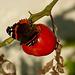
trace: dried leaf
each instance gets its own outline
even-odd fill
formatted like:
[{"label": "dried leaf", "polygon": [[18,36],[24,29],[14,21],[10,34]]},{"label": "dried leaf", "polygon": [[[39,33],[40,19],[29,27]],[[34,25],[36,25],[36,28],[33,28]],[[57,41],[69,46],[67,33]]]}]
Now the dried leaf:
[{"label": "dried leaf", "polygon": [[45,74],[45,73],[44,69],[39,70],[39,69],[36,71],[40,74]]},{"label": "dried leaf", "polygon": [[62,45],[60,44],[58,44],[58,46],[56,50],[56,54],[55,59],[57,62],[57,63],[61,63],[60,62],[61,57],[60,57]]},{"label": "dried leaf", "polygon": [[1,67],[0,69],[0,73],[3,73],[3,69]]},{"label": "dried leaf", "polygon": [[62,58],[64,57],[60,56],[60,59],[63,65],[63,63],[64,59]]},{"label": "dried leaf", "polygon": [[47,72],[52,68],[54,67],[52,66],[48,66],[50,67],[45,67],[45,70],[44,68],[45,74]]},{"label": "dried leaf", "polygon": [[37,71],[39,72],[37,73],[44,74],[50,70],[52,67],[53,69],[53,58],[51,61],[46,64],[47,65],[43,67],[45,68]]},{"label": "dried leaf", "polygon": [[57,66],[62,67],[64,67],[64,65],[60,63],[57,63]]},{"label": "dried leaf", "polygon": [[55,59],[58,63],[59,61],[59,55],[57,56],[55,56]]},{"label": "dried leaf", "polygon": [[57,75],[59,75],[58,71],[56,74]]},{"label": "dried leaf", "polygon": [[58,72],[63,73],[64,73],[64,70],[60,67],[58,66],[57,68]]},{"label": "dried leaf", "polygon": [[55,70],[51,72],[50,71],[51,75],[59,75],[59,73]]},{"label": "dried leaf", "polygon": [[44,66],[44,71],[47,72],[53,67],[53,58],[51,61],[46,64],[46,66]]},{"label": "dried leaf", "polygon": [[56,33],[58,30],[58,29],[57,25],[54,25]]},{"label": "dried leaf", "polygon": [[55,75],[55,73],[53,71],[49,73],[51,73],[51,75]]},{"label": "dried leaf", "polygon": [[57,72],[64,73],[64,70],[62,68],[64,67],[63,62],[64,61],[62,56],[60,56],[61,52],[62,46],[61,44],[58,44],[58,46],[56,50],[56,54],[55,59],[57,63],[56,65],[57,66],[56,69],[57,70],[59,71]]},{"label": "dried leaf", "polygon": [[[0,73],[3,75],[16,75],[16,68],[14,64],[8,60],[7,60],[3,58],[4,56],[5,55],[0,55]],[[7,69],[10,69],[10,66],[13,65],[13,71],[15,72],[11,73],[6,73],[2,67],[2,66],[5,62],[9,62],[8,63],[6,66]]]},{"label": "dried leaf", "polygon": [[4,55],[2,54],[0,57],[0,62],[4,61],[3,60]]},{"label": "dried leaf", "polygon": [[8,71],[9,68],[10,70],[11,64],[12,66],[11,62],[9,62],[6,67]]},{"label": "dried leaf", "polygon": [[61,54],[62,45],[60,44],[58,44],[58,46],[56,50],[56,54],[59,55]]},{"label": "dried leaf", "polygon": [[46,64],[46,66],[53,66],[53,58],[51,61]]},{"label": "dried leaf", "polygon": [[54,67],[53,65],[52,70],[55,70],[55,66]]},{"label": "dried leaf", "polygon": [[14,64],[13,63],[13,68],[14,72],[12,73],[16,74],[16,68]]}]

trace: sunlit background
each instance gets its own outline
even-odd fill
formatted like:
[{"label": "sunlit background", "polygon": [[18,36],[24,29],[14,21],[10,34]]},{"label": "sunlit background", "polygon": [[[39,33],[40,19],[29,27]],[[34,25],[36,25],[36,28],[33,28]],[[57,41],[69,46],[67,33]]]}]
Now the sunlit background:
[{"label": "sunlit background", "polygon": [[[68,65],[65,66],[65,73],[63,74],[59,74],[62,75],[75,75],[75,0],[59,0],[55,6],[54,7],[52,11],[52,13],[54,20],[55,25],[57,25],[58,29],[57,35],[60,40],[61,40],[61,44],[63,45],[61,56],[62,55],[64,59],[64,63]],[[9,37],[10,36],[6,33],[6,29],[8,26],[12,26],[13,24],[17,22],[21,19],[28,18],[30,16],[28,12],[29,11],[30,11],[34,14],[41,11],[49,4],[54,0],[0,0],[0,42],[1,42]],[[55,51],[52,53],[46,56],[38,57],[37,57],[30,55],[26,54],[22,49],[19,43],[21,42],[14,40],[16,41],[13,41],[10,45],[2,47],[1,49],[0,47],[0,55],[3,54],[4,54],[6,59],[10,60],[12,62],[16,65],[17,73],[17,75],[40,75],[37,72],[38,67],[39,68],[43,68],[41,67],[43,66],[55,56]],[[51,21],[50,17],[46,16],[47,17],[44,17],[35,22],[36,23],[42,23],[50,27],[51,29]],[[50,73],[46,73],[46,75],[50,75]]]}]

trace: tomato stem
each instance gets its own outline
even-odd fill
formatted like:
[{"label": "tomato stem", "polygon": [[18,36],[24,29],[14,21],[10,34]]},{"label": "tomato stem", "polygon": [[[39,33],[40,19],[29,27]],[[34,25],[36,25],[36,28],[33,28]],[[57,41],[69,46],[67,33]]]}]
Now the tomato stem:
[{"label": "tomato stem", "polygon": [[54,28],[54,23],[52,15],[50,14],[52,24],[53,32],[54,33],[55,33]]}]

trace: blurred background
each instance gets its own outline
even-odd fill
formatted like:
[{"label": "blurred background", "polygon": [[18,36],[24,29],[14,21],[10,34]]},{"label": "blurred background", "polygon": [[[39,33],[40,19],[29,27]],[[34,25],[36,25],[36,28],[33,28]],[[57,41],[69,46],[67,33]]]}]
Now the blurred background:
[{"label": "blurred background", "polygon": [[[63,45],[61,56],[62,55],[64,59],[64,63],[66,64],[65,69],[65,73],[63,74],[59,74],[62,75],[75,75],[75,0],[59,0],[56,4],[52,10],[52,14],[54,19],[55,26],[56,24],[58,28],[57,35],[57,37],[61,40],[61,44]],[[28,12],[29,11],[30,11],[34,14],[41,11],[49,4],[54,0],[0,0],[0,42],[1,42],[9,37],[10,36],[6,33],[6,29],[8,26],[12,26],[15,23],[19,21],[21,19],[28,18],[30,16]],[[17,75],[40,75],[37,73],[37,69],[39,68],[43,68],[41,67],[43,66],[55,56],[55,51],[48,55],[47,56],[37,57],[30,55],[29,55],[24,52],[23,52],[22,48],[20,49],[21,45],[20,47],[20,42],[15,40],[16,41],[13,41],[10,45],[2,47],[1,49],[0,47],[0,55],[3,54],[5,55],[5,58],[9,60],[15,64],[16,66],[17,71]],[[50,17],[46,16],[42,18],[35,22],[36,23],[41,23],[46,25],[51,28],[51,21]],[[50,75],[50,73],[45,74],[48,75]]]}]

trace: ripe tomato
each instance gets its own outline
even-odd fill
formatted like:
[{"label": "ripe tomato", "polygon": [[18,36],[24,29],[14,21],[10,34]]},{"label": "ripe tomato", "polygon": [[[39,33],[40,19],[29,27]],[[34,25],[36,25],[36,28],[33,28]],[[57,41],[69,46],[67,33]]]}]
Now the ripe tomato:
[{"label": "ripe tomato", "polygon": [[24,44],[22,44],[22,47],[25,53],[26,52],[28,54],[36,56],[44,56],[49,54],[54,50],[56,46],[56,41],[57,43],[56,38],[56,37],[52,31],[46,26],[42,24],[35,24],[41,27],[41,31],[38,33],[38,37],[36,39],[36,43],[32,46],[27,46]]}]

